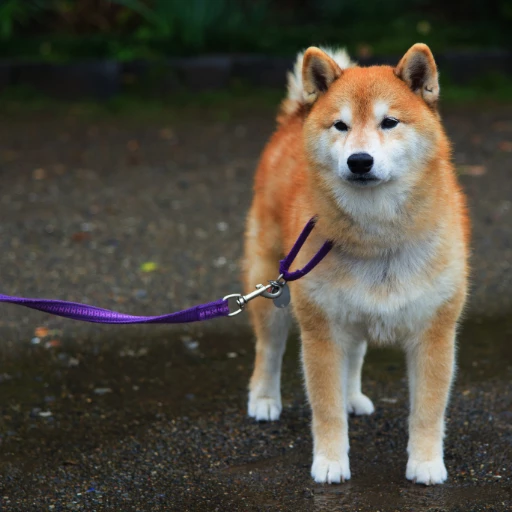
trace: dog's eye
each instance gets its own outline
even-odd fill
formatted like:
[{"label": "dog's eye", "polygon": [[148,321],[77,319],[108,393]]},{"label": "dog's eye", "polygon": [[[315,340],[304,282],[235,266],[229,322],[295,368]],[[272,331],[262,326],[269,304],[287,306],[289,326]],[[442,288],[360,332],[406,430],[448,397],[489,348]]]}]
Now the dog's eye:
[{"label": "dog's eye", "polygon": [[381,128],[384,129],[390,129],[396,127],[399,122],[400,121],[396,119],[391,117],[385,117],[381,123]]},{"label": "dog's eye", "polygon": [[345,132],[343,131],[348,131],[348,127],[345,123],[341,121],[338,121],[334,123],[334,127],[339,131]]}]

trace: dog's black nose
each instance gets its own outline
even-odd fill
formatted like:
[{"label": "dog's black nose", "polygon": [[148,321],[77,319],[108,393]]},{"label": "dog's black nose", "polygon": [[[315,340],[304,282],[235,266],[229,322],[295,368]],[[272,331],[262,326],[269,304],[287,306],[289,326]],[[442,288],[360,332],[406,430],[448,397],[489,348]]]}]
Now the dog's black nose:
[{"label": "dog's black nose", "polygon": [[358,174],[362,174],[366,173],[370,171],[373,165],[374,160],[372,156],[367,153],[361,153],[353,153],[347,160],[348,167],[352,173]]}]

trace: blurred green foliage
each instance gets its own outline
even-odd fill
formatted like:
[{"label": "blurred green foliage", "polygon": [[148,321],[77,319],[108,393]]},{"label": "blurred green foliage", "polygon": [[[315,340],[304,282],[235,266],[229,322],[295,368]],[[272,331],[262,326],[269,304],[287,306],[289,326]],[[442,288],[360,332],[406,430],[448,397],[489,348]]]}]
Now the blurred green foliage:
[{"label": "blurred green foliage", "polygon": [[29,22],[34,19],[36,15],[44,10],[48,6],[48,2],[44,0],[0,0],[0,36],[3,40],[7,40],[11,38],[17,28],[27,24]]},{"label": "blurred green foliage", "polygon": [[88,57],[126,59],[227,52],[254,52],[287,55],[311,44],[343,44],[358,56],[401,52],[412,43],[422,39],[435,50],[451,48],[511,47],[512,0],[467,0],[463,3],[442,0],[126,0],[0,0],[0,56],[57,61]]},{"label": "blurred green foliage", "polygon": [[172,38],[180,45],[194,49],[201,49],[207,41],[208,37],[220,32],[236,35],[237,31],[248,21],[251,25],[263,23],[268,2],[262,0],[242,5],[240,1],[232,0],[156,0],[149,4],[139,0],[111,0],[115,3],[119,4],[140,15],[144,21],[135,34],[142,39],[149,39],[156,37]]}]

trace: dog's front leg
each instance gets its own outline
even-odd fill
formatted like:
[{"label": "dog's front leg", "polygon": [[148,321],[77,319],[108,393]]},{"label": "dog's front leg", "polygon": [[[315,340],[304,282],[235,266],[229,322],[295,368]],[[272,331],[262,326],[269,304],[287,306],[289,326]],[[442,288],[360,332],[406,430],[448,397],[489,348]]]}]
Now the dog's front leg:
[{"label": "dog's front leg", "polygon": [[431,326],[413,343],[407,349],[407,356],[410,390],[410,400],[411,410],[409,424],[408,462],[406,472],[406,478],[417,483],[429,485],[442,483],[448,478],[443,458],[444,416],[454,371],[455,325],[458,314],[453,314],[453,305],[438,313]]},{"label": "dog's front leg", "polygon": [[343,350],[331,335],[328,321],[314,305],[299,301],[297,315],[301,329],[303,362],[308,396],[312,411],[312,424],[314,449],[311,475],[317,483],[337,483],[350,479],[348,431],[347,414],[342,380]]}]

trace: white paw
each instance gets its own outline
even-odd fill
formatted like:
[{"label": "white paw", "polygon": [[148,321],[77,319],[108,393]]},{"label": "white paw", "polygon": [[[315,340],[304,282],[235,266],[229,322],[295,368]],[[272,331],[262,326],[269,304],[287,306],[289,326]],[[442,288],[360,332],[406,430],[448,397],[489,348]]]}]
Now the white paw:
[{"label": "white paw", "polygon": [[441,457],[426,461],[419,461],[409,457],[406,470],[406,478],[418,484],[432,485],[436,484],[440,484],[446,481],[447,477],[447,471],[442,458]]},{"label": "white paw", "polygon": [[275,421],[279,419],[282,409],[281,400],[279,399],[268,397],[252,397],[250,394],[248,408],[248,415],[258,421]]},{"label": "white paw", "polygon": [[348,454],[346,454],[337,460],[329,459],[322,455],[315,456],[313,462],[311,470],[311,475],[316,483],[330,483],[328,484],[344,482],[350,479],[351,475],[350,470]]},{"label": "white paw", "polygon": [[371,415],[374,411],[374,406],[371,400],[364,394],[360,393],[361,394],[350,396],[348,400],[348,413],[352,413],[356,415]]}]

